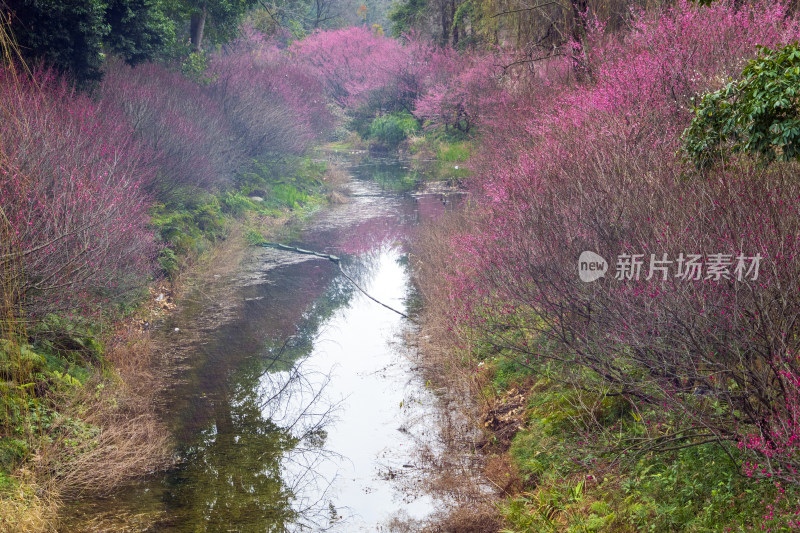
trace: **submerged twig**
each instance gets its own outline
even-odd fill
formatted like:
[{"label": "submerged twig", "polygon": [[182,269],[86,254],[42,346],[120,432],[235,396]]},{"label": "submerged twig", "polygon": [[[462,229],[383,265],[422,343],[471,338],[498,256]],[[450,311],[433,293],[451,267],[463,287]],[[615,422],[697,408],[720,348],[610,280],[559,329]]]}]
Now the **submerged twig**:
[{"label": "submerged twig", "polygon": [[337,256],[329,254],[325,254],[296,247],[289,246],[278,243],[264,242],[261,246],[284,250],[306,255],[311,255],[328,260],[336,264],[343,275],[351,284],[371,300],[388,309],[398,314],[407,320],[414,321],[408,315],[380,301],[371,295],[356,282],[343,268],[341,264],[341,259]]}]

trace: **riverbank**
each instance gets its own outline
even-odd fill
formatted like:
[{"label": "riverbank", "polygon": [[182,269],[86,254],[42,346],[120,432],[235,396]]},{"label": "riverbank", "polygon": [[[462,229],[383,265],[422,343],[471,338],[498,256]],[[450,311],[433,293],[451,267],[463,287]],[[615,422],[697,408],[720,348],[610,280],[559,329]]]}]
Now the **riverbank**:
[{"label": "riverbank", "polygon": [[[449,449],[470,451],[476,457],[471,464],[494,488],[491,498],[468,498],[475,473],[455,463],[450,476],[443,475],[440,490],[463,494],[463,503],[433,526],[432,531],[516,532],[563,531],[757,531],[776,525],[774,531],[793,531],[799,495],[797,487],[778,479],[748,475],[743,449],[715,439],[681,439],[681,413],[665,413],[660,404],[621,395],[592,375],[569,363],[570,348],[545,335],[535,312],[493,301],[472,308],[476,320],[460,322],[452,300],[452,280],[458,273],[453,259],[464,243],[453,236],[468,235],[477,221],[468,203],[467,209],[448,215],[424,227],[412,246],[411,264],[420,299],[419,361],[426,377],[444,398],[454,399],[442,426],[450,431]],[[703,400],[703,394],[694,391],[693,397]]]},{"label": "riverbank", "polygon": [[[168,467],[175,463],[174,443],[161,415],[163,392],[171,386],[168,377],[178,362],[164,356],[166,339],[153,335],[197,288],[236,271],[251,245],[266,238],[280,238],[290,221],[304,218],[326,203],[343,200],[342,178],[335,166],[317,165],[311,174],[306,163],[293,185],[304,192],[279,204],[271,201],[262,208],[259,198],[249,198],[240,211],[219,213],[212,234],[197,231],[193,248],[165,247],[173,261],[165,271],[169,276],[159,278],[141,290],[136,307],[89,324],[74,321],[59,325],[68,331],[53,345],[29,347],[35,368],[35,393],[23,396],[7,390],[4,399],[7,416],[19,416],[16,432],[0,438],[0,531],[55,531],[59,525],[59,511],[65,503],[81,498],[109,494],[125,483]],[[163,208],[154,214],[154,226],[163,230],[175,216],[164,216]],[[181,239],[192,230],[176,235]]]},{"label": "riverbank", "polygon": [[[216,530],[217,525],[235,523],[245,530],[251,524],[274,524],[278,530],[312,523],[312,531],[327,525],[334,507],[336,531],[372,530],[397,513],[419,522],[436,507],[425,491],[428,470],[417,453],[420,443],[438,447],[437,400],[406,355],[399,336],[405,329],[403,318],[362,295],[329,260],[272,248],[251,247],[240,267],[229,273],[211,272],[201,281],[186,288],[181,305],[153,335],[162,339],[163,357],[176,362],[165,380],[170,386],[163,403],[164,418],[178,445],[179,460],[175,467],[129,484],[109,498],[86,498],[72,509],[68,531],[109,531],[125,526],[137,532],[167,526],[173,531]],[[302,221],[278,228],[282,236],[270,239],[340,257],[346,274],[373,296],[397,309],[404,309],[410,297],[403,245],[417,223],[445,210],[459,195],[436,186],[433,192],[421,182],[413,191],[398,187],[413,172],[406,161],[362,159],[361,154],[348,155],[347,171],[353,175],[348,203],[328,205]]]}]

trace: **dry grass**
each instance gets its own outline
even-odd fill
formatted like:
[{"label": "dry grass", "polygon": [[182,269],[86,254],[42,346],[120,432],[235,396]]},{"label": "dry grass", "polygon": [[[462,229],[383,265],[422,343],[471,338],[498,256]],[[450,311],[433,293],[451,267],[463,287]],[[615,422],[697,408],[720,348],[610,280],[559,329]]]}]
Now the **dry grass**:
[{"label": "dry grass", "polygon": [[350,175],[342,167],[333,162],[329,162],[328,167],[323,177],[323,180],[328,191],[327,199],[330,204],[342,204],[348,202]]},{"label": "dry grass", "polygon": [[345,144],[349,146],[353,150],[366,150],[368,146],[366,142],[362,139],[359,134],[351,130],[348,134],[344,141]]},{"label": "dry grass", "polygon": [[18,486],[13,490],[0,495],[0,531],[8,533],[20,533],[41,532],[48,533],[56,531],[56,519],[59,502],[56,496],[57,492],[53,487],[43,487],[33,480],[33,476],[29,470],[19,471],[17,476]]},{"label": "dry grass", "polygon": [[[169,433],[154,411],[155,387],[130,387],[121,381],[112,382],[96,379],[83,385],[78,393],[67,401],[66,413],[83,413],[83,422],[97,429],[97,434],[90,438],[83,438],[77,442],[58,440],[44,447],[45,469],[55,474],[54,480],[61,495],[65,498],[74,498],[88,493],[102,495],[110,493],[125,481],[144,476],[169,465],[172,461]],[[58,433],[58,424],[51,431]]]},{"label": "dry grass", "polygon": [[446,512],[441,513],[425,523],[411,518],[401,512],[381,525],[378,530],[387,533],[497,533],[503,526],[502,522],[498,517],[495,507],[485,503],[476,505],[460,505]]},{"label": "dry grass", "polygon": [[512,496],[520,493],[524,487],[523,481],[517,468],[507,454],[501,454],[499,455],[493,455],[486,460],[486,464],[484,470],[485,477],[504,495]]},{"label": "dry grass", "polygon": [[343,204],[348,202],[348,197],[342,193],[335,191],[333,191],[327,194],[327,200],[330,204],[334,205],[338,205]]},{"label": "dry grass", "polygon": [[154,345],[148,327],[152,319],[149,315],[147,319],[131,320],[121,326],[106,351],[106,358],[112,365],[123,381],[134,387],[138,382],[142,385],[149,385],[150,379],[154,377],[151,373],[151,368],[154,349]]},{"label": "dry grass", "polygon": [[503,524],[496,510],[493,506],[486,504],[481,505],[463,505],[455,508],[448,513],[443,515],[432,525],[423,529],[423,533],[496,533],[503,528]]},{"label": "dry grass", "polygon": [[411,135],[401,145],[401,149],[405,152],[411,154],[411,158],[415,160],[436,160],[436,155],[435,144],[430,142],[423,135]]},{"label": "dry grass", "polygon": [[438,219],[436,224],[423,228],[415,241],[410,257],[415,284],[424,302],[419,331],[409,343],[417,347],[418,363],[425,377],[434,387],[443,405],[439,412],[439,431],[443,453],[431,451],[425,455],[423,463],[432,474],[427,481],[428,489],[453,504],[449,511],[436,517],[424,530],[431,533],[458,532],[494,533],[502,529],[502,521],[494,504],[499,495],[513,492],[522,487],[519,478],[507,457],[488,457],[478,451],[486,441],[485,424],[494,402],[485,392],[490,379],[485,374],[474,372],[476,362],[471,360],[471,340],[453,332],[448,314],[451,310],[445,274],[453,267],[450,259],[455,252],[450,244],[453,236],[468,229],[469,217],[462,212],[449,214]]}]

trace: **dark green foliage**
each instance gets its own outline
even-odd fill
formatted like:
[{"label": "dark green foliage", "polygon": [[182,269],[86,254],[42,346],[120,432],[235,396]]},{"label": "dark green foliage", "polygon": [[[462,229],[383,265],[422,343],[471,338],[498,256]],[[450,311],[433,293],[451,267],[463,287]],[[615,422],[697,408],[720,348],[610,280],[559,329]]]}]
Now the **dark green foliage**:
[{"label": "dark green foliage", "polygon": [[[219,200],[215,196],[196,189],[185,188],[174,193],[172,200],[165,204],[158,204],[153,207],[151,222],[157,230],[161,239],[176,255],[184,255],[200,253],[207,247],[207,242],[213,242],[224,235],[224,220]],[[176,258],[163,250],[160,255],[159,262],[167,275],[174,275]]]},{"label": "dark green foliage", "polygon": [[396,3],[389,13],[387,18],[392,22],[391,33],[394,37],[399,37],[412,31],[424,18],[427,10],[428,4],[427,0],[406,0],[408,1]]},{"label": "dark green foliage", "polygon": [[174,280],[180,269],[180,264],[177,255],[173,249],[166,247],[160,251],[158,258],[158,263],[167,279]]},{"label": "dark green foliage", "polygon": [[166,0],[168,6],[167,10],[171,17],[178,22],[180,27],[188,29],[193,16],[200,17],[205,9],[205,22],[202,42],[214,45],[229,41],[237,35],[239,30],[239,25],[244,15],[258,2],[254,0]]},{"label": "dark green foliage", "polygon": [[[466,0],[458,6],[453,16],[453,21],[451,27],[451,32],[456,28],[475,28],[480,26],[484,22],[481,20],[482,12],[474,0]],[[464,50],[477,45],[481,42],[482,38],[478,33],[472,31],[463,35],[459,40],[456,48]]]},{"label": "dark green foliage", "polygon": [[[24,440],[13,437],[2,437],[0,440],[0,473],[3,470],[9,471],[22,461],[28,454],[30,450],[27,444]],[[6,478],[4,481],[9,482]]]},{"label": "dark green foliage", "polygon": [[96,81],[101,78],[105,49],[121,56],[132,65],[155,57],[166,45],[174,40],[174,23],[166,17],[160,0],[70,0],[63,1],[43,0],[0,0],[0,7],[11,14],[12,31],[25,58],[32,61],[42,61],[63,73],[68,73],[81,83]]},{"label": "dark green foliage", "polygon": [[418,131],[419,127],[418,122],[410,113],[404,111],[381,116],[376,118],[371,122],[369,132],[369,138],[373,139],[382,145],[391,149],[395,148],[412,133]]},{"label": "dark green foliage", "polygon": [[0,0],[0,8],[11,13],[12,24],[11,29],[20,47],[21,52],[30,60],[42,60],[63,72],[68,72],[81,81],[91,81],[100,79],[103,58],[102,51],[105,37],[110,33],[111,28],[105,19],[106,5],[102,0]]},{"label": "dark green foliage", "polygon": [[407,112],[399,112],[380,117],[374,120],[371,125],[371,136],[377,140],[391,146],[396,146],[410,134],[418,131],[419,125],[415,118]]},{"label": "dark green foliage", "polygon": [[365,108],[349,111],[349,120],[347,125],[347,129],[355,132],[361,137],[365,139],[369,137],[371,124],[374,119],[376,114],[374,110]]},{"label": "dark green foliage", "polygon": [[133,65],[147,61],[159,55],[167,45],[173,43],[175,36],[175,24],[163,11],[160,0],[109,0],[105,19],[111,30],[106,39],[107,45],[110,51],[125,58],[128,63]]},{"label": "dark green foliage", "polygon": [[764,163],[795,160],[800,156],[800,50],[795,43],[776,50],[761,47],[759,57],[751,61],[743,71],[741,80],[730,83],[721,90],[706,94],[694,109],[695,118],[684,133],[683,139],[686,152],[699,169],[709,168],[723,158],[728,151],[753,154]]}]

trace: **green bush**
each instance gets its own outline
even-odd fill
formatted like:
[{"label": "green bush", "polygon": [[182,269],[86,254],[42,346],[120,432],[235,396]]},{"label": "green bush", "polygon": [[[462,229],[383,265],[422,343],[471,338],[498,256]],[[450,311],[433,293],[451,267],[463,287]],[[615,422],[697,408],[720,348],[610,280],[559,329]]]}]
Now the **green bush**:
[{"label": "green bush", "polygon": [[179,272],[180,264],[177,256],[173,250],[169,248],[163,248],[160,252],[158,258],[158,263],[167,279],[174,280],[178,272]]},{"label": "green bush", "polygon": [[[161,240],[171,248],[178,255],[187,255],[191,253],[200,253],[205,247],[204,240],[212,242],[225,235],[225,223],[222,207],[217,197],[199,190],[191,189],[184,189],[175,195],[174,199],[166,204],[155,204],[151,210],[151,223],[159,233]],[[169,261],[170,257],[166,257],[164,261]]]},{"label": "green bush", "polygon": [[684,148],[697,167],[701,169],[709,167],[725,156],[726,151],[752,153],[765,162],[794,160],[800,156],[800,47],[795,43],[776,50],[761,47],[759,57],[751,61],[743,71],[741,80],[729,83],[725,88],[705,95],[693,110],[695,116],[683,135]]},{"label": "green bush", "polygon": [[220,203],[222,212],[230,215],[236,218],[242,218],[248,210],[256,209],[255,204],[242,192],[233,193],[231,192],[226,192],[221,196]]},{"label": "green bush", "polygon": [[27,345],[17,345],[6,340],[0,340],[0,378],[7,380],[20,380],[25,381],[30,380],[32,375],[43,370],[46,366],[46,361],[42,356],[34,351]]},{"label": "green bush", "polygon": [[[655,426],[668,435],[681,420],[668,417],[655,406],[639,405],[635,412],[624,398],[612,396],[597,402],[585,392],[554,381],[542,379],[533,388],[529,400],[527,427],[515,435],[509,453],[530,491],[501,505],[501,511],[514,531],[659,531],[753,531],[761,525],[760,519],[767,511],[774,513],[773,531],[787,530],[795,515],[799,489],[772,479],[755,480],[742,475],[738,467],[743,457],[736,447],[721,440],[687,447],[685,441],[660,451],[634,447]],[[582,480],[591,480],[582,486]]]},{"label": "green bush", "polygon": [[252,229],[250,229],[245,232],[244,238],[247,243],[252,246],[256,246],[260,245],[266,241],[264,235],[259,231]]},{"label": "green bush", "polygon": [[296,208],[306,203],[310,199],[309,195],[290,184],[278,184],[271,189],[269,197],[270,203],[285,207],[292,209]]},{"label": "green bush", "polygon": [[398,112],[375,118],[370,125],[369,136],[372,139],[389,148],[395,148],[412,133],[418,131],[419,125],[415,118],[407,112]]},{"label": "green bush", "polygon": [[202,85],[207,85],[216,80],[216,76],[208,76],[209,56],[203,51],[198,52],[193,52],[186,57],[181,63],[181,71],[184,76]]},{"label": "green bush", "polygon": [[6,436],[0,438],[0,470],[10,471],[18,464],[27,457],[30,451],[28,445],[24,440],[17,438]]}]

